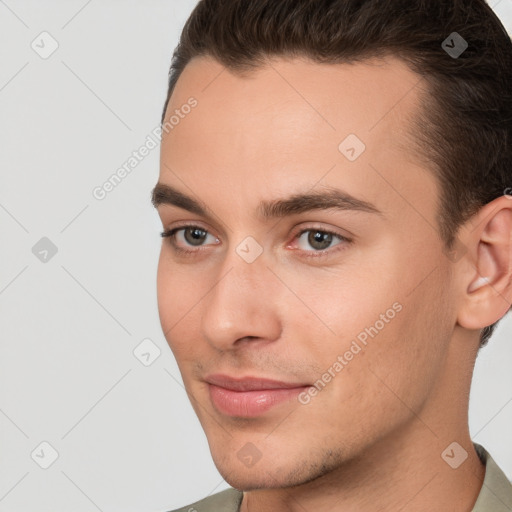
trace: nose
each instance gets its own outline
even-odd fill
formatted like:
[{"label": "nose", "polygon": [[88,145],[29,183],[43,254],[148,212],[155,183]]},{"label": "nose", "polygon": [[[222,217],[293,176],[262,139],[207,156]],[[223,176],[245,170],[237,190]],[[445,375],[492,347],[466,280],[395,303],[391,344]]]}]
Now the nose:
[{"label": "nose", "polygon": [[212,346],[222,351],[234,349],[250,341],[273,342],[279,338],[282,330],[282,323],[280,319],[278,283],[271,271],[267,267],[263,255],[250,264],[245,261],[234,250],[232,255],[224,260],[222,271],[216,283],[202,302],[201,328],[203,336]]}]

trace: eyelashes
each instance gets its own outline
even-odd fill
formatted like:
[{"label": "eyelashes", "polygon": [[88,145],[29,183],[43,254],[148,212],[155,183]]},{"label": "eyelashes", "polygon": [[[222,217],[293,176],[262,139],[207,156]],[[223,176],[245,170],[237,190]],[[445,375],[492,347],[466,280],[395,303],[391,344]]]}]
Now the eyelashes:
[{"label": "eyelashes", "polygon": [[[297,231],[292,240],[286,247],[298,252],[305,257],[323,257],[344,249],[353,241],[335,231],[321,227],[310,226]],[[209,237],[214,241],[213,245],[220,245],[220,240],[205,229],[198,225],[189,224],[179,226],[160,233],[161,237],[168,239],[171,247],[177,254],[191,256],[207,250],[211,244],[203,244],[203,242],[207,242]],[[297,248],[292,245],[296,243],[302,247]],[[308,247],[313,250],[304,249],[304,247]]]},{"label": "eyelashes", "polygon": [[[348,241],[348,239],[335,232],[327,230],[315,228],[305,229],[299,232],[298,236],[293,239],[297,240],[299,244],[304,242],[312,248],[314,244],[318,244],[321,246],[314,248],[314,252],[326,251],[338,245],[344,241]],[[331,244],[334,239],[338,239],[338,243],[333,246]],[[301,250],[308,252],[307,249],[302,248]],[[303,240],[302,240],[307,233],[309,235]],[[327,243],[327,247],[324,247],[325,243]]]},{"label": "eyelashes", "polygon": [[185,233],[192,234],[192,241],[201,241],[207,238],[208,235],[212,236],[219,243],[218,239],[214,237],[208,231],[201,227],[196,225],[185,225],[161,232],[162,238],[168,238],[171,246],[176,253],[183,255],[193,254],[204,250],[204,245],[192,245],[188,247],[196,247],[196,249],[185,249],[177,243],[178,234],[183,231],[183,237],[186,241]]}]

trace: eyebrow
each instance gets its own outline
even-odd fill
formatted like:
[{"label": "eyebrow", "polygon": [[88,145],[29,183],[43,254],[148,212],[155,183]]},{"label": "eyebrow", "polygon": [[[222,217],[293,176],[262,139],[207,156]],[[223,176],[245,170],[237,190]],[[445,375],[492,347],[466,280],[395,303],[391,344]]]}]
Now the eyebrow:
[{"label": "eyebrow", "polygon": [[[284,217],[316,210],[332,209],[350,211],[359,211],[384,216],[382,212],[373,204],[355,197],[345,192],[335,188],[327,188],[325,192],[319,191],[294,194],[286,198],[267,201],[262,201],[258,206],[258,213],[265,220]],[[157,183],[152,192],[151,202],[156,209],[161,205],[172,205],[205,217],[209,217],[208,212],[209,208],[203,203],[166,184]]]}]

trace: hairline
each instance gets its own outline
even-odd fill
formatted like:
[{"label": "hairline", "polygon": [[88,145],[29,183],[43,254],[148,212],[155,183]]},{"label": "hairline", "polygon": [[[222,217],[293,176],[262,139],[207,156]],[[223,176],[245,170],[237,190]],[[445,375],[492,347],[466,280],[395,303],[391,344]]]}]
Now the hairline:
[{"label": "hairline", "polygon": [[[393,142],[396,146],[408,160],[422,167],[433,176],[436,189],[436,208],[435,215],[437,231],[442,241],[444,248],[448,250],[452,248],[455,237],[453,233],[449,233],[445,225],[446,218],[443,211],[442,170],[430,157],[428,144],[429,140],[422,141],[419,136],[421,127],[426,123],[432,124],[429,113],[439,105],[435,98],[436,77],[431,73],[422,76],[417,70],[410,55],[410,51],[398,51],[394,52],[389,48],[377,48],[372,51],[368,51],[350,58],[322,60],[304,51],[297,51],[293,53],[268,53],[256,55],[252,58],[245,58],[234,63],[227,62],[208,50],[204,49],[191,57],[180,71],[168,93],[161,121],[163,125],[169,105],[179,79],[189,64],[202,59],[212,59],[233,74],[242,78],[248,78],[267,67],[269,61],[282,60],[290,62],[296,60],[308,62],[313,64],[330,65],[384,62],[390,58],[404,65],[427,86],[416,87],[418,101],[410,110],[409,114],[405,119],[403,135],[403,141]],[[427,134],[427,140],[432,138]]]}]

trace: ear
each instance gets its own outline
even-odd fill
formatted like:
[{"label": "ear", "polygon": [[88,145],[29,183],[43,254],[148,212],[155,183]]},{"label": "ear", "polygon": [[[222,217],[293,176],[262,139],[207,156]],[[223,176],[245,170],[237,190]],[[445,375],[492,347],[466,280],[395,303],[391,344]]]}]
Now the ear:
[{"label": "ear", "polygon": [[487,204],[478,211],[465,228],[464,243],[467,248],[465,257],[471,265],[460,266],[462,294],[457,320],[458,324],[468,329],[481,329],[492,324],[502,318],[509,309],[512,301],[512,196],[503,195]]}]

